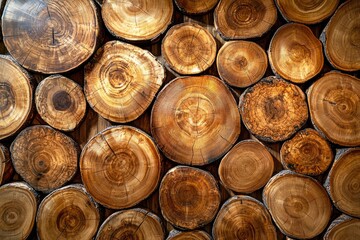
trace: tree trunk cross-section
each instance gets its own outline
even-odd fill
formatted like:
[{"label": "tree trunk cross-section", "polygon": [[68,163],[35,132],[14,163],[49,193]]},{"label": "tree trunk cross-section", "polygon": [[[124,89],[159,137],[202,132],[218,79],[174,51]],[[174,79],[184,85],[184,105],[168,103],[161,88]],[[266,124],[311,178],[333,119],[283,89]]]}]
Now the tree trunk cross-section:
[{"label": "tree trunk cross-section", "polygon": [[209,11],[215,7],[219,0],[175,0],[175,2],[177,6],[180,10],[186,14],[200,14],[205,13]]},{"label": "tree trunk cross-section", "polygon": [[0,185],[3,184],[11,179],[12,176],[14,171],[12,165],[11,161],[10,154],[9,150],[4,145],[0,144]]},{"label": "tree trunk cross-section", "polygon": [[323,239],[326,240],[330,240],[347,239],[352,240],[360,239],[360,219],[354,218],[352,218],[348,216],[343,214],[332,222],[325,234]]},{"label": "tree trunk cross-section", "polygon": [[47,74],[65,72],[77,67],[87,60],[93,53],[95,49],[99,32],[98,19],[95,3],[91,0],[64,0],[60,1],[54,0],[31,0],[27,1],[19,0],[8,0],[3,13],[2,22],[2,29],[5,46],[13,57],[23,66],[28,69]]},{"label": "tree trunk cross-section", "polygon": [[168,238],[165,240],[212,240],[211,236],[206,233],[206,232],[198,230],[194,231],[189,231],[183,232],[175,230],[172,230],[169,234]]},{"label": "tree trunk cross-section", "polygon": [[154,191],[158,184],[160,176],[161,166],[161,158],[158,150],[150,137],[143,132],[133,127],[125,126],[119,126],[106,129],[98,134],[89,141],[83,149],[80,160],[80,169],[83,182],[86,188],[96,201],[109,208],[116,209],[128,208],[135,205],[147,197]]},{"label": "tree trunk cross-section", "polygon": [[57,131],[48,126],[36,125],[24,129],[16,138],[11,145],[10,149],[13,165],[17,173],[36,190],[44,192],[49,192],[62,186],[72,178],[76,172],[79,152],[77,144],[69,137],[59,131]]},{"label": "tree trunk cross-section", "polygon": [[150,52],[130,44],[119,42],[121,41],[110,41],[100,48],[90,62],[85,68],[85,76],[84,89],[87,100],[92,108],[104,118],[114,122],[125,123],[133,120],[139,117],[149,106],[162,84],[165,77],[165,71],[163,67]]},{"label": "tree trunk cross-section", "polygon": [[218,159],[231,148],[237,139],[240,133],[240,114],[235,101],[231,93],[224,83],[217,78],[207,75],[205,76],[177,78],[164,87],[157,97],[152,110],[151,119],[151,129],[152,135],[163,153],[170,159],[179,163],[189,165],[204,165],[212,162]]},{"label": "tree trunk cross-section", "polygon": [[184,166],[178,166],[169,170],[164,177],[161,183],[159,191],[159,200],[161,211],[165,219],[172,224],[182,229],[192,230],[204,226],[213,220],[218,210],[220,202],[220,193],[215,178],[208,172],[196,168]]}]

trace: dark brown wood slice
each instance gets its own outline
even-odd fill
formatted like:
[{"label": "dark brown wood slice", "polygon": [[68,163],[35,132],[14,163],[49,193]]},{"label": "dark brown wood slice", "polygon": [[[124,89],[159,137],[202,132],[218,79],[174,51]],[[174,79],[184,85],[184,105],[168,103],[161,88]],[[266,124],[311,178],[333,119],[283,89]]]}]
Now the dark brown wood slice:
[{"label": "dark brown wood slice", "polygon": [[220,0],[175,0],[175,2],[177,6],[180,10],[186,14],[200,14],[205,13],[209,11],[214,8],[219,1]]},{"label": "dark brown wood slice", "polygon": [[9,151],[7,147],[0,143],[0,185],[5,183],[9,181],[13,175],[14,170],[13,169]]},{"label": "dark brown wood slice", "polygon": [[349,239],[358,239],[360,236],[360,219],[354,218],[352,218],[348,216],[343,214],[333,221],[327,230],[325,234],[323,239],[326,240]]},{"label": "dark brown wood slice", "polygon": [[189,231],[183,232],[175,230],[172,230],[166,240],[212,240],[211,236],[207,233],[203,231],[197,230],[193,231]]}]

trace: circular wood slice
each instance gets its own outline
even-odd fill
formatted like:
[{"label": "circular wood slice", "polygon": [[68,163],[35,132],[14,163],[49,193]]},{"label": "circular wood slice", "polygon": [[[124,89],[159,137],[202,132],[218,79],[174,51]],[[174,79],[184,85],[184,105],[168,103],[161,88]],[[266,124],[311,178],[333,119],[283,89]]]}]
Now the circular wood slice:
[{"label": "circular wood slice", "polygon": [[215,216],[218,210],[220,202],[220,193],[215,178],[208,172],[196,168],[184,166],[177,166],[177,167],[170,169],[163,178],[159,191],[159,201],[162,214],[167,221],[176,226],[182,229],[192,230],[203,226],[211,222]]},{"label": "circular wood slice", "polygon": [[283,141],[289,138],[306,123],[308,116],[308,109],[305,97],[305,95],[299,87],[278,78],[271,76],[262,80],[254,86],[247,89],[240,97],[240,110],[243,122],[249,131],[261,140],[271,142]]},{"label": "circular wood slice", "polygon": [[271,219],[271,217],[269,213],[262,203],[252,197],[237,195],[232,197],[225,202],[221,208],[214,222],[212,232],[214,240],[244,239],[252,240],[259,239],[277,240],[276,231]]},{"label": "circular wood slice", "polygon": [[100,220],[100,215],[97,203],[92,198],[86,191],[84,187],[78,183],[74,185],[70,185],[56,190],[52,192],[43,199],[39,207],[36,220],[37,224],[37,233],[40,239],[92,239],[97,231]]},{"label": "circular wood slice", "polygon": [[320,37],[324,45],[325,55],[332,66],[343,71],[355,71],[360,70],[360,13],[359,15],[360,7],[360,1],[356,0],[350,0],[343,3],[337,10],[330,20],[323,33]]},{"label": "circular wood slice", "polygon": [[218,169],[219,176],[221,181],[225,187],[236,192],[249,193],[256,191],[265,185],[272,176],[274,169],[274,164],[272,156],[262,144],[254,140],[246,140],[240,142],[233,147],[222,159]]},{"label": "circular wood slice", "polygon": [[212,240],[211,236],[207,233],[203,231],[197,230],[193,231],[189,231],[183,232],[175,230],[172,230],[166,240]]},{"label": "circular wood slice", "polygon": [[92,0],[78,0],[75,2],[72,0],[64,0],[60,1],[54,0],[34,0],[25,2],[21,0],[8,0],[3,13],[2,22],[2,29],[5,46],[12,56],[23,66],[28,69],[47,74],[65,72],[77,67],[87,60],[94,52],[96,45],[99,31],[98,18],[95,5]]},{"label": "circular wood slice", "polygon": [[175,2],[177,6],[180,10],[186,14],[200,14],[205,13],[213,9],[219,1],[220,0],[175,0]]},{"label": "circular wood slice", "polygon": [[360,79],[354,77],[349,75],[333,71],[326,74],[312,85],[307,92],[307,97],[309,105],[311,120],[315,128],[319,130],[324,135],[332,142],[344,146],[356,146],[360,145]]},{"label": "circular wood slice", "polygon": [[330,219],[332,211],[332,206],[326,190],[317,181],[310,177],[294,173],[288,170],[285,170],[272,177],[263,190],[263,201],[265,205],[269,210],[275,223],[284,234],[290,237],[302,239],[312,238],[320,234],[326,227]]},{"label": "circular wood slice", "polygon": [[18,135],[11,145],[10,149],[13,165],[17,173],[36,190],[44,192],[49,192],[60,187],[70,180],[75,175],[77,168],[78,154],[78,146],[72,139],[59,131],[55,130],[50,127],[41,125],[36,125],[25,129]]},{"label": "circular wood slice", "polygon": [[329,194],[336,208],[337,208],[344,213],[358,218],[360,217],[359,199],[360,197],[360,148],[352,148],[348,149],[345,149],[339,152],[335,158],[335,160],[324,185],[328,191]]},{"label": "circular wood slice", "polygon": [[84,147],[80,159],[80,169],[83,182],[86,188],[96,201],[109,208],[116,209],[127,208],[135,205],[147,197],[154,191],[158,184],[160,176],[161,166],[161,158],[158,150],[150,137],[145,133],[133,127],[127,126],[117,126],[108,128],[93,137]]},{"label": "circular wood slice", "polygon": [[273,26],[277,19],[277,8],[272,0],[235,0],[231,1],[225,0],[220,0],[220,1],[215,10],[214,15],[214,23],[216,28],[223,38],[228,39],[242,39],[260,37]]},{"label": "circular wood slice", "polygon": [[32,115],[32,108],[33,90],[30,77],[28,73],[14,61],[10,56],[0,55],[0,120],[0,140],[8,137],[18,132],[27,122]]},{"label": "circular wood slice", "polygon": [[289,23],[278,28],[271,41],[268,52],[270,65],[274,73],[279,75],[283,78],[296,83],[303,83],[309,80],[318,74],[321,70],[324,64],[324,60],[321,42],[315,37],[310,28],[304,25],[296,23]]},{"label": "circular wood slice", "polygon": [[218,159],[230,149],[237,139],[240,133],[240,114],[234,98],[229,90],[222,81],[215,77],[207,76],[189,77],[184,77],[175,79],[165,86],[159,94],[153,106],[151,117],[151,132],[159,147],[168,158],[181,164],[194,165],[204,165],[212,162]]},{"label": "circular wood slice", "polygon": [[249,86],[255,83],[261,79],[264,75],[266,71],[268,64],[267,56],[264,50],[257,44],[253,42],[245,41],[233,41],[227,42],[221,47],[217,56],[217,67],[220,78],[232,86],[244,88]]},{"label": "circular wood slice", "polygon": [[4,182],[8,182],[11,178],[13,174],[13,169],[12,165],[9,151],[4,145],[0,143],[0,185],[6,183]]},{"label": "circular wood slice", "polygon": [[184,75],[195,74],[201,73],[210,67],[215,62],[217,48],[216,47],[216,42],[214,38],[207,29],[197,24],[187,22],[189,23],[184,23],[173,26],[167,33],[162,42],[161,49],[162,55],[171,68],[177,72]]},{"label": "circular wood slice", "polygon": [[148,211],[138,208],[116,212],[109,216],[100,227],[97,235],[96,240],[120,239],[153,240],[161,240],[165,239],[164,232],[160,218],[154,214]]},{"label": "circular wood slice", "polygon": [[115,0],[103,0],[102,7],[102,17],[106,27],[116,37],[132,41],[154,40],[163,33],[164,33],[172,20],[173,10],[173,4],[172,0],[154,0],[150,1],[146,0],[125,0],[121,1]]},{"label": "circular wood slice", "polygon": [[341,216],[334,220],[329,227],[326,232],[323,239],[326,240],[349,239],[350,240],[352,239],[355,240],[360,238],[360,219],[352,218],[348,216],[344,215],[341,215]]},{"label": "circular wood slice", "polygon": [[333,14],[339,4],[339,0],[320,0],[316,1],[300,0],[276,0],[275,2],[280,12],[285,19],[289,22],[297,22],[305,24],[315,24],[321,22]]},{"label": "circular wood slice", "polygon": [[298,173],[309,175],[318,175],[324,173],[328,168],[332,162],[334,156],[330,144],[316,131],[312,129],[308,128],[298,132],[293,138],[287,141],[282,145],[280,153],[281,162],[284,168],[294,171]]},{"label": "circular wood slice", "polygon": [[46,78],[40,82],[36,89],[35,96],[35,102],[37,111],[43,120],[54,128],[65,131],[73,131],[84,117],[86,112],[86,100],[84,94],[80,85],[69,79],[60,75],[54,75]]},{"label": "circular wood slice", "polygon": [[92,108],[103,117],[114,122],[125,123],[136,119],[147,109],[161,86],[165,77],[165,71],[163,67],[150,52],[130,44],[123,43],[119,41],[110,41],[100,48],[90,62],[85,68],[85,74],[84,89],[87,100]]},{"label": "circular wood slice", "polygon": [[22,182],[16,182],[12,183],[6,184],[0,187],[0,211],[1,215],[0,222],[0,239],[15,239],[24,240],[28,237],[32,230],[34,225],[37,208],[38,196],[34,190],[27,184]]}]

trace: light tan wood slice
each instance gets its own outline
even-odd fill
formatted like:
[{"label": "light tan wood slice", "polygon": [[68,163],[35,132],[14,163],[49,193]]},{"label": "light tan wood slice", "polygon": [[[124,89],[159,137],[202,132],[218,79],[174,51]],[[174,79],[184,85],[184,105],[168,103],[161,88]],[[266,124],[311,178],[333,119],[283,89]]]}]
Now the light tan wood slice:
[{"label": "light tan wood slice", "polygon": [[360,219],[354,218],[348,216],[343,214],[334,220],[330,225],[328,229],[327,229],[323,239],[326,240],[331,240],[344,239],[355,240],[360,238]]}]

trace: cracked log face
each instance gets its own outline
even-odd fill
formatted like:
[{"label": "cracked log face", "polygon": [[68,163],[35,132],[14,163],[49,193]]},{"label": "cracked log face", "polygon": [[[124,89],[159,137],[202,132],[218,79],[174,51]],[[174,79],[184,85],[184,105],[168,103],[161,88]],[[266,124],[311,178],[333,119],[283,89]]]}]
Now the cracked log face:
[{"label": "cracked log face", "polygon": [[0,144],[0,185],[5,183],[6,182],[11,179],[12,176],[14,171],[12,165],[11,161],[10,154],[9,150],[2,144]]},{"label": "cracked log face", "polygon": [[1,214],[0,223],[0,239],[15,239],[24,240],[28,237],[32,230],[34,225],[37,208],[38,194],[29,185],[22,182],[12,183],[6,184],[0,187],[0,210]]},{"label": "cracked log face", "polygon": [[32,115],[32,110],[33,90],[29,74],[10,57],[4,55],[0,55],[0,119],[0,139],[6,138],[18,132]]},{"label": "cracked log face", "polygon": [[175,230],[172,230],[169,234],[168,238],[165,240],[212,240],[211,236],[207,233],[203,231],[198,230],[194,231],[189,231],[183,232]]},{"label": "cracked log face", "polygon": [[360,81],[359,79],[349,75],[337,72],[329,72],[317,81],[308,89],[307,94],[311,119],[314,126],[332,142],[344,146],[356,146],[360,145],[360,92]]},{"label": "cracked log face", "polygon": [[196,74],[203,72],[211,66],[215,60],[216,56],[216,44],[215,40],[208,30],[197,24],[191,23],[183,23],[174,26],[168,31],[162,42],[161,49],[162,55],[170,67],[177,72],[183,75]]},{"label": "cracked log face", "polygon": [[331,217],[332,207],[329,197],[325,189],[317,181],[310,177],[294,173],[288,170],[285,170],[272,177],[263,190],[263,202],[268,209],[275,223],[284,234],[290,237],[302,239],[312,238],[320,234],[326,227]]},{"label": "cracked log face", "polygon": [[46,1],[40,0],[23,1],[21,0],[8,0],[5,7],[2,19],[2,29],[5,46],[13,57],[24,67],[31,70],[48,74],[68,71],[77,67],[87,60],[93,53],[95,49],[99,30],[95,4],[91,1],[85,0],[61,0],[63,1],[51,0]]},{"label": "cracked log face", "polygon": [[127,126],[119,126],[106,129],[95,136],[84,146],[80,159],[80,171],[83,182],[86,188],[96,201],[109,208],[116,209],[128,208],[135,205],[147,197],[154,191],[158,184],[160,176],[161,166],[160,154],[152,140],[147,134],[133,127]]},{"label": "cracked log face", "polygon": [[283,78],[295,83],[303,83],[309,80],[318,74],[321,70],[324,64],[324,60],[321,42],[315,37],[310,28],[304,25],[295,23],[290,23],[285,25],[284,25],[278,29],[271,40],[268,52],[270,64],[274,73],[279,75]]},{"label": "cracked log face", "polygon": [[248,196],[237,195],[232,197],[225,202],[221,208],[214,222],[212,232],[214,240],[244,239],[262,239],[275,240],[277,239],[275,227],[272,223],[271,217],[269,213],[262,203],[255,199]]},{"label": "cracked log face", "polygon": [[215,7],[219,0],[175,0],[175,2],[179,9],[186,14],[200,14],[205,13],[209,11]]},{"label": "cracked log face", "polygon": [[275,77],[270,76],[264,79],[252,87],[248,88],[240,97],[240,110],[243,122],[249,131],[261,140],[271,142],[283,141],[289,138],[299,130],[306,122],[308,118],[308,109],[304,94],[301,89],[297,86]]},{"label": "cracked log face", "polygon": [[152,213],[143,209],[136,208],[127,210],[116,212],[107,218],[104,222],[100,228],[96,237],[96,240],[120,239],[139,240],[163,240],[165,236],[161,221],[159,217]]},{"label": "cracked log face", "polygon": [[16,138],[11,145],[10,149],[13,165],[17,173],[36,190],[44,192],[49,192],[60,187],[70,180],[75,174],[77,169],[78,153],[78,146],[72,139],[59,131],[55,130],[48,126],[40,125],[36,125],[24,129]]},{"label": "cracked log face", "polygon": [[352,218],[346,215],[341,215],[341,216],[334,220],[329,227],[326,232],[323,239],[326,240],[349,239],[358,239],[360,236],[360,219],[354,218]]},{"label": "cracked log face", "polygon": [[170,159],[181,164],[192,165],[204,165],[212,162],[218,159],[230,149],[237,139],[240,133],[240,114],[235,101],[231,93],[224,83],[217,78],[206,75],[207,76],[189,77],[182,77],[174,80],[164,87],[157,97],[152,110],[151,119],[151,129],[152,135],[163,153]]},{"label": "cracked log face", "polygon": [[208,172],[196,168],[184,166],[178,166],[169,170],[163,178],[159,191],[159,201],[162,214],[167,221],[181,229],[192,230],[203,226],[211,222],[217,213],[220,203],[220,193],[215,178]]},{"label": "cracked log face", "polygon": [[98,205],[93,200],[82,185],[77,184],[67,186],[54,191],[44,198],[39,207],[36,220],[37,224],[37,232],[40,239],[56,239],[61,240],[70,239],[74,240],[81,239],[92,239],[97,231],[100,220],[100,215]]},{"label": "cracked log face", "polygon": [[106,26],[110,33],[119,38],[134,41],[154,40],[165,32],[172,20],[173,10],[173,4],[172,0],[154,0],[150,1],[146,0],[124,0],[120,1],[116,0],[103,0],[102,7],[102,18]]},{"label": "cracked log face", "polygon": [[35,102],[37,111],[43,120],[54,128],[65,131],[71,131],[75,129],[85,115],[86,109],[86,102],[84,94],[80,85],[69,79],[60,75],[55,75],[46,78],[38,84],[35,94]]},{"label": "cracked log face", "polygon": [[110,41],[100,48],[92,59],[90,63],[86,65],[85,70],[84,90],[87,101],[92,108],[104,118],[114,122],[123,123],[132,121],[139,117],[149,106],[162,84],[165,77],[165,71],[163,67],[149,51],[140,48],[133,45],[117,41]]}]

